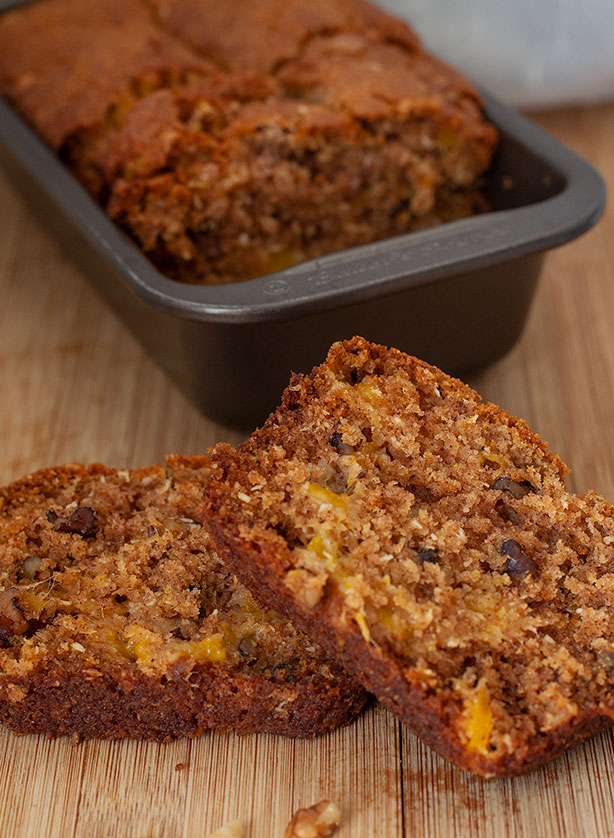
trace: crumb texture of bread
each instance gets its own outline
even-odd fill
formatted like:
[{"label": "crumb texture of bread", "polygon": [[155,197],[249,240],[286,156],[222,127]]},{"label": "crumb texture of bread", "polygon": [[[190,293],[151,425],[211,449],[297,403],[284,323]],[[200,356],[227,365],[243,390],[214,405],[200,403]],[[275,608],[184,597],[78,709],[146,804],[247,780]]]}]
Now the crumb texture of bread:
[{"label": "crumb texture of bread", "polygon": [[180,281],[213,284],[237,281],[277,271],[307,259],[486,210],[482,181],[497,142],[497,131],[483,116],[478,92],[461,75],[424,51],[409,26],[361,0],[96,0],[40,0],[0,15],[0,88],[119,224],[163,273]]},{"label": "crumb texture of bread", "polygon": [[457,765],[488,777],[525,773],[610,724],[614,713],[614,507],[596,494],[574,495],[564,487],[565,466],[522,421],[485,402],[465,384],[414,358],[356,338],[333,346],[325,363],[305,377],[294,376],[277,411],[237,452],[220,444],[213,455],[215,474],[207,490],[206,513],[225,559],[255,594],[287,615],[357,677],[436,751]]},{"label": "crumb texture of bread", "polygon": [[311,737],[351,720],[364,703],[365,693],[314,644],[277,613],[263,610],[216,555],[207,532],[196,519],[209,471],[207,458],[173,456],[162,465],[134,471],[75,465],[41,471],[0,490],[0,720],[17,732],[107,738],[134,737],[165,741],[182,736],[194,736],[211,727]]}]

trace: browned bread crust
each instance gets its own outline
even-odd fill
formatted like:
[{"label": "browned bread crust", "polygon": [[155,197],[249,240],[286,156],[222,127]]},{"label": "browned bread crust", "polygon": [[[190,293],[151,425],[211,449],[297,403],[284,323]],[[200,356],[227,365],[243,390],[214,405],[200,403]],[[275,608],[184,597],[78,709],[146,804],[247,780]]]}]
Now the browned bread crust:
[{"label": "browned bread crust", "polygon": [[76,465],[42,471],[0,490],[0,720],[18,733],[72,734],[100,738],[140,737],[162,741],[198,734],[209,728],[234,728],[243,732],[264,732],[310,738],[351,720],[364,703],[365,695],[338,666],[329,662],[320,650],[279,615],[262,611],[214,553],[205,530],[193,520],[209,472],[206,457],[171,457],[164,465],[133,471]]},{"label": "browned bread crust", "polygon": [[614,666],[614,507],[595,494],[571,495],[563,484],[565,468],[524,422],[485,402],[465,384],[414,358],[356,338],[333,346],[325,363],[306,377],[295,376],[284,394],[281,407],[236,451],[222,444],[213,453],[215,473],[207,488],[205,512],[222,555],[259,600],[281,611],[329,652],[438,753],[460,766],[487,777],[526,773],[612,723]]},{"label": "browned bread crust", "polygon": [[40,0],[0,16],[0,90],[16,105],[105,207],[110,217],[127,230],[164,273],[183,281],[213,283],[241,280],[284,268],[302,260],[471,214],[486,208],[480,187],[496,143],[496,130],[483,118],[479,94],[462,76],[422,50],[414,33],[403,23],[361,0],[163,0]]}]

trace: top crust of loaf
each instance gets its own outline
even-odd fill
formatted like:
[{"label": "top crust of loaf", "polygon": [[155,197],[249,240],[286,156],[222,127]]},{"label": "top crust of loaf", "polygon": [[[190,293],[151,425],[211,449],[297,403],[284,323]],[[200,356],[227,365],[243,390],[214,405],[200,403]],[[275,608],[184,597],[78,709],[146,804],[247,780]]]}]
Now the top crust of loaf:
[{"label": "top crust of loaf", "polygon": [[38,0],[0,15],[0,88],[49,143],[106,210],[110,218],[128,231],[164,274],[189,282],[233,282],[280,270],[307,259],[486,210],[482,179],[497,143],[497,130],[483,117],[481,97],[464,77],[424,51],[408,26],[361,0],[155,0]]}]

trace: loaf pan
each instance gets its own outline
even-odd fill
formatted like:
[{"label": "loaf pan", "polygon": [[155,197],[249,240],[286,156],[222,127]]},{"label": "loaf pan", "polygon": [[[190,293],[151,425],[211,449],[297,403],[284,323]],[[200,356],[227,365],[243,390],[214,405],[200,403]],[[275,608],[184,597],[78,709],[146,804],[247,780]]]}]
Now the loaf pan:
[{"label": "loaf pan", "polygon": [[291,371],[305,372],[322,360],[331,342],[358,334],[378,343],[393,345],[437,365],[452,374],[466,373],[494,362],[513,346],[525,323],[546,250],[569,241],[595,224],[605,204],[605,186],[599,174],[587,163],[522,116],[485,94],[485,112],[501,132],[501,143],[486,185],[492,212],[340,252],[249,281],[221,286],[195,286],[178,283],[163,277],[122,231],[115,227],[64,166],[6,102],[0,100],[0,158],[44,225],[58,235],[85,275],[188,397],[209,417],[222,424],[249,430],[260,423],[277,403]]}]

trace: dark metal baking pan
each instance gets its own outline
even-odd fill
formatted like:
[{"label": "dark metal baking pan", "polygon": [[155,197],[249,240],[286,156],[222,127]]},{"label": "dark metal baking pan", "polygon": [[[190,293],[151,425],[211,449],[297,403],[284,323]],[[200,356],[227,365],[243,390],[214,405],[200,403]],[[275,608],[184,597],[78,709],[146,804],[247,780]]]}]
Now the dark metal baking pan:
[{"label": "dark metal baking pan", "polygon": [[43,223],[60,237],[82,270],[170,376],[207,415],[221,423],[248,429],[262,421],[277,402],[291,371],[306,371],[322,360],[331,342],[356,334],[413,353],[455,374],[489,365],[510,349],[523,329],[546,250],[575,238],[595,223],[605,204],[605,186],[599,174],[587,163],[522,116],[486,95],[486,113],[501,131],[501,142],[487,185],[493,212],[333,254],[257,279],[224,286],[192,286],[171,281],[159,273],[126,235],[116,228],[65,167],[6,103],[0,100],[0,159]]}]

